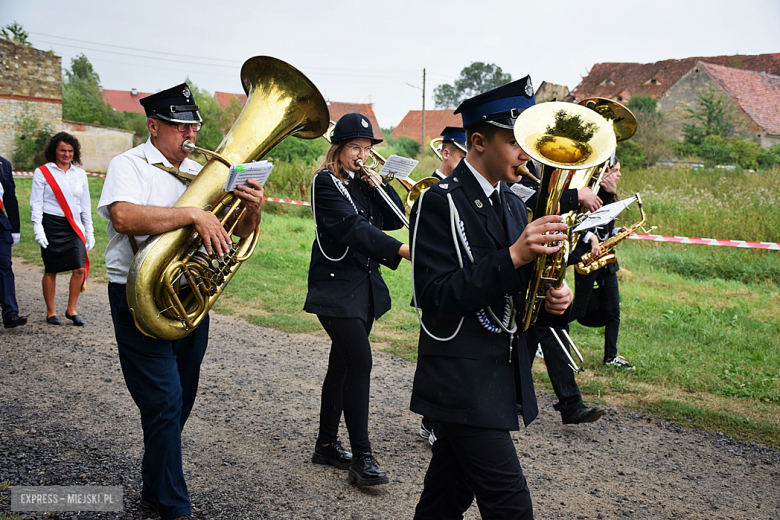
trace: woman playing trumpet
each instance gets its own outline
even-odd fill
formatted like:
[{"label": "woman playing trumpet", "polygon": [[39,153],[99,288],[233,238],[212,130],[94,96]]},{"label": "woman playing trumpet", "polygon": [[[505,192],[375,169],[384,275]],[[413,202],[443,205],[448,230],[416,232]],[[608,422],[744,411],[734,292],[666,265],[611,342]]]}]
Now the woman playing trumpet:
[{"label": "woman playing trumpet", "polygon": [[[373,322],[391,308],[390,294],[380,274],[379,263],[395,270],[403,257],[409,259],[409,247],[381,231],[401,228],[403,223],[376,191],[382,188],[403,215],[403,204],[391,186],[378,186],[364,175],[361,167],[373,145],[382,141],[375,138],[368,118],[356,113],[344,115],[336,124],[324,164],[315,175],[312,187],[312,204],[316,236],[312,249],[305,311],[316,314],[332,342],[327,373],[322,388],[319,432],[312,461],[319,464],[329,464],[341,469],[349,469],[348,481],[360,486],[384,484],[390,479],[380,469],[372,453],[367,430],[370,377],[372,358],[369,337]],[[338,427],[343,410],[353,455],[342,447],[338,439]]]}]

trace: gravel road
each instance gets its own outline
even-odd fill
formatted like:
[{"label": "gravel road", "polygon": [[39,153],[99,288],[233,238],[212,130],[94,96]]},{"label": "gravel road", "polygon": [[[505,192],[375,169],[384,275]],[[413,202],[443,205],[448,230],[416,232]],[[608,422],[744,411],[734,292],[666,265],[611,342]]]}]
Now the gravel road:
[{"label": "gravel road", "polygon": [[[319,389],[327,365],[328,341],[324,335],[289,334],[253,325],[234,317],[212,314],[211,340],[203,367],[199,397],[183,435],[184,467],[196,517],[214,519],[411,519],[431,452],[417,432],[420,418],[407,410],[415,364],[375,349],[369,433],[378,459],[391,480],[389,485],[363,490],[348,485],[345,472],[309,462],[317,429]],[[70,485],[124,486],[124,512],[115,513],[28,513],[22,517],[43,519],[154,518],[139,505],[142,435],[138,413],[126,389],[116,353],[105,285],[91,281],[78,309],[88,324],[83,328],[47,325],[40,286],[41,267],[15,262],[18,298],[30,321],[24,327],[0,331],[0,519],[11,515],[9,486]],[[623,409],[612,409],[596,424],[563,426],[549,395],[539,393],[540,416],[528,429],[512,434],[532,493],[537,519],[724,519],[765,520],[780,518],[780,453],[756,444],[733,442],[720,435],[685,429]],[[64,314],[67,276],[59,276],[57,309]],[[465,518],[480,518],[475,504]]]}]

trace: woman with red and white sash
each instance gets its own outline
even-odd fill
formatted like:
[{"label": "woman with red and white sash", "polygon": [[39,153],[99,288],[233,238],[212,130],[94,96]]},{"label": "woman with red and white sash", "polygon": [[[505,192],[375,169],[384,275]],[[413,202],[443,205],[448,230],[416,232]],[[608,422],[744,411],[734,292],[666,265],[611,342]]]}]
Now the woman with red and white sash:
[{"label": "woman with red and white sash", "polygon": [[75,137],[65,132],[59,132],[51,138],[44,152],[47,164],[36,169],[33,178],[30,202],[35,241],[40,245],[45,268],[42,285],[47,311],[47,323],[57,325],[62,323],[56,313],[54,301],[57,273],[71,271],[68,303],[65,316],[77,326],[84,326],[84,319],[75,311],[80,292],[84,291],[90,264],[85,250],[91,250],[95,243],[92,220],[90,196],[86,172],[72,163],[81,164],[80,143]]}]

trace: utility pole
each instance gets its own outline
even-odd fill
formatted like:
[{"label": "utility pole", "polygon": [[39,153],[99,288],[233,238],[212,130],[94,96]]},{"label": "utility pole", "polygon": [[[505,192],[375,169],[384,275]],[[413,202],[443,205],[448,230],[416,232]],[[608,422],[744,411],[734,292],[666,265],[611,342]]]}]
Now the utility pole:
[{"label": "utility pole", "polygon": [[424,153],[425,137],[426,137],[425,128],[425,91],[426,75],[426,71],[424,67],[423,71],[422,94],[422,123],[421,146],[421,152]]}]

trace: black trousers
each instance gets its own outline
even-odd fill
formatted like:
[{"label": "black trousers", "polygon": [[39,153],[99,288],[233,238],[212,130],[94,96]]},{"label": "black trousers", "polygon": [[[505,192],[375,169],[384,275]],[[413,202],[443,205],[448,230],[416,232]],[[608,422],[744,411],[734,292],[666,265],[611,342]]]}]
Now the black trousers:
[{"label": "black trousers", "polygon": [[432,458],[425,477],[423,491],[415,512],[414,520],[435,519],[462,519],[464,513],[470,506],[475,497],[483,520],[506,519],[533,520],[533,509],[530,494],[510,433],[505,431],[441,422],[438,439],[432,448]]},{"label": "black trousers", "polygon": [[342,411],[349,436],[351,449],[354,454],[371,453],[371,448],[368,435],[368,422],[370,379],[372,364],[372,354],[369,341],[369,336],[374,320],[368,323],[359,318],[337,318],[318,315],[319,320],[332,341],[327,372],[322,389],[318,442],[328,444],[338,439],[338,429]]},{"label": "black trousers", "polygon": [[[618,354],[617,343],[620,321],[620,300],[617,274],[610,271],[610,265],[586,275],[575,274],[575,294],[570,313],[569,321],[577,320],[585,326],[605,326],[604,361],[614,358]],[[594,283],[598,284],[598,290],[594,292]]]},{"label": "black trousers", "polygon": [[[577,385],[574,372],[569,365],[569,361],[557,341],[548,327],[532,325],[527,332],[528,350],[532,365],[534,361],[537,345],[541,345],[548,374],[558,401],[554,407],[563,417],[567,417],[583,406],[580,389]],[[557,330],[557,334],[566,345],[566,340],[561,331]],[[568,333],[568,325],[565,329]]]}]

